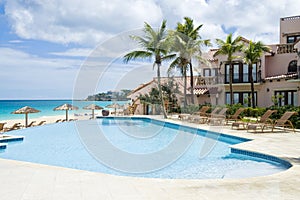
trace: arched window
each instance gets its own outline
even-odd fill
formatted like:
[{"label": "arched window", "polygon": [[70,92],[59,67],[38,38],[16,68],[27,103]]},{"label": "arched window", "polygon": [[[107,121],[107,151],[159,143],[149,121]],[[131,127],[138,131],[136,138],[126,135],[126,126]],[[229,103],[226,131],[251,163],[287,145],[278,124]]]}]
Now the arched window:
[{"label": "arched window", "polygon": [[289,64],[288,69],[288,73],[293,73],[297,72],[297,60],[292,60]]}]

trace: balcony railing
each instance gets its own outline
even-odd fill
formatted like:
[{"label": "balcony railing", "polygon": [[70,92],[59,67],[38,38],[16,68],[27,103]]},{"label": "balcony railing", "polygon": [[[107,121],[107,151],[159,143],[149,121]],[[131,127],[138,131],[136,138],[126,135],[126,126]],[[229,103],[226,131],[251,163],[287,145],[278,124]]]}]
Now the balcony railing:
[{"label": "balcony railing", "polygon": [[221,83],[223,84],[224,82],[224,78],[221,76],[212,76],[208,77],[197,77],[196,81],[196,85],[215,85]]},{"label": "balcony railing", "polygon": [[294,48],[294,44],[280,44],[278,45],[277,46],[277,54],[281,54],[292,53],[296,53],[296,49]]}]

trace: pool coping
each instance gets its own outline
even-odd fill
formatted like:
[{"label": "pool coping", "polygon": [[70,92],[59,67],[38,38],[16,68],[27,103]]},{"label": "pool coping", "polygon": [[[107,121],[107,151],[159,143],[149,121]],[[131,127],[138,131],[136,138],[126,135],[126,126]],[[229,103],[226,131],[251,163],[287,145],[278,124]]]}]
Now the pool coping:
[{"label": "pool coping", "polygon": [[[232,146],[238,149],[249,151],[258,152],[288,160],[293,166],[287,170],[272,175],[240,179],[212,179],[200,180],[194,179],[190,180],[186,179],[157,179],[130,177],[123,177],[111,175],[52,166],[2,159],[0,159],[0,179],[7,184],[2,184],[0,192],[1,200],[22,200],[29,199],[33,200],[42,199],[67,199],[81,200],[90,199],[184,199],[255,199],[259,197],[261,199],[297,199],[300,195],[300,181],[298,177],[300,176],[300,150],[298,147],[300,143],[300,133],[272,134],[251,134],[244,131],[237,131],[225,127],[221,133],[239,136],[251,139],[250,141]],[[209,130],[215,128],[207,126],[171,120],[177,123]],[[171,119],[164,119],[160,116],[153,116],[154,119],[159,119],[164,121],[168,121]]]}]

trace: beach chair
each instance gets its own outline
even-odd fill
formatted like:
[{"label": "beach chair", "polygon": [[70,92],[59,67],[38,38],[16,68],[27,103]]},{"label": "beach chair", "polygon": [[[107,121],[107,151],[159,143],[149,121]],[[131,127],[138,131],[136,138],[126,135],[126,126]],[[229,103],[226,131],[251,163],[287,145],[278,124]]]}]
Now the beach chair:
[{"label": "beach chair", "polygon": [[240,109],[236,110],[236,112],[232,115],[227,116],[226,119],[226,124],[228,124],[231,120],[231,122],[235,122],[241,119],[241,118],[240,114],[246,109],[244,108],[238,108]]},{"label": "beach chair", "polygon": [[[273,113],[277,112],[277,110],[267,110],[261,117],[261,118],[254,123],[247,124],[247,132],[251,130],[254,130],[256,133],[257,128],[260,128],[262,132],[263,132],[263,131],[267,126],[271,126],[271,128],[273,124],[273,120],[269,118]],[[234,126],[234,123],[231,125]]]},{"label": "beach chair", "polygon": [[229,108],[222,108],[220,112],[218,114],[214,114],[209,117],[208,116],[207,122],[208,124],[215,125],[221,125],[222,123],[226,118],[226,113],[228,109]]},{"label": "beach chair", "polygon": [[37,121],[33,121],[27,125],[27,129],[29,127],[33,127],[35,122]]},{"label": "beach chair", "polygon": [[180,120],[184,120],[195,121],[193,120],[198,119],[202,117],[207,117],[207,111],[211,108],[208,106],[202,106],[199,111],[191,114],[181,114],[178,116]]},{"label": "beach chair", "polygon": [[57,123],[58,123],[62,121],[63,120],[59,119],[54,122]]},{"label": "beach chair", "polygon": [[7,123],[0,123],[0,132],[4,132],[4,125]]},{"label": "beach chair", "polygon": [[21,127],[20,123],[15,123],[13,126],[6,128],[5,127],[3,131],[5,132],[15,130],[22,128]]},{"label": "beach chair", "polygon": [[201,112],[203,113],[199,116],[196,116],[191,119],[193,121],[195,121],[201,124],[201,123],[203,124],[207,122],[208,118],[212,116],[213,115],[217,114],[218,110],[219,112],[221,108],[220,107],[216,107],[211,113]]},{"label": "beach chair", "polygon": [[290,128],[295,132],[295,131],[294,127],[292,123],[292,122],[288,119],[294,115],[297,115],[297,112],[288,111],[286,112],[282,115],[280,119],[276,120],[273,124],[272,128],[272,132],[273,132],[275,127],[283,127],[284,129],[289,127]]},{"label": "beach chair", "polygon": [[45,121],[41,121],[36,125],[33,126],[40,126],[45,124],[47,122]]}]

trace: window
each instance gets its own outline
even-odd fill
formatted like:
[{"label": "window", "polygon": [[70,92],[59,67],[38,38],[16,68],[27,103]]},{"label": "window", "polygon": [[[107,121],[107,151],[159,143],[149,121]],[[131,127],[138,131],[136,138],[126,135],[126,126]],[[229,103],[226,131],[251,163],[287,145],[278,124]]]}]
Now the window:
[{"label": "window", "polygon": [[297,72],[297,60],[292,60],[289,64],[288,69],[288,73],[293,73]]},{"label": "window", "polygon": [[[250,79],[249,68],[247,64],[238,63],[234,63],[233,66],[233,83],[249,83]],[[257,82],[257,65],[255,62],[252,67],[252,71],[253,81],[256,82]],[[227,63],[225,66],[225,83],[229,83],[229,66]]]},{"label": "window", "polygon": [[275,97],[278,98],[278,106],[291,105],[297,105],[297,91],[295,90],[291,90],[289,91],[275,91]]},{"label": "window", "polygon": [[288,36],[287,39],[287,43],[293,43],[299,39],[300,39],[300,35],[295,35],[291,36]]},{"label": "window", "polygon": [[233,82],[235,83],[240,82],[240,75],[239,77],[240,74],[240,70],[239,72],[240,68],[240,65],[238,64],[234,64],[233,67]]},{"label": "window", "polygon": [[256,82],[257,82],[257,66],[258,65],[254,64],[252,66],[252,73],[253,81]]},{"label": "window", "polygon": [[229,71],[229,66],[227,63],[225,66],[225,83],[229,83],[230,79],[229,81],[229,73],[230,69]]},{"label": "window", "polygon": [[[251,104],[251,92],[235,92],[233,93],[234,99],[233,97],[234,104],[238,104],[239,103],[245,106],[250,106]],[[224,103],[229,104],[230,104],[230,93],[228,92],[226,92],[226,96],[225,100],[226,102]],[[256,106],[257,104],[257,92],[255,92],[254,95],[255,101]]]},{"label": "window", "polygon": [[215,76],[219,75],[218,74],[218,69],[216,68],[205,68],[204,67],[203,72],[204,77]]},{"label": "window", "polygon": [[243,66],[243,82],[249,82],[249,71],[248,66],[249,65],[245,64]]}]

